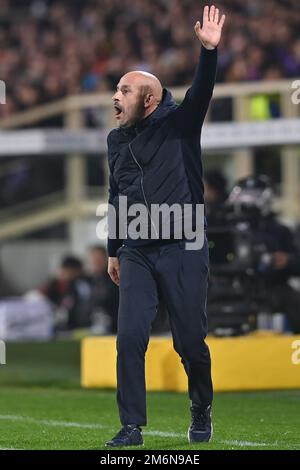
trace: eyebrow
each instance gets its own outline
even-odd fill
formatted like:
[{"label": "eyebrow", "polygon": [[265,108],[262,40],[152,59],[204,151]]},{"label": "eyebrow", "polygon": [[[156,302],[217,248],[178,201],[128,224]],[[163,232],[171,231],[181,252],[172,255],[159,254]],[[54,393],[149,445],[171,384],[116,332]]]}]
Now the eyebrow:
[{"label": "eyebrow", "polygon": [[120,88],[118,84],[116,88],[118,91],[121,87],[121,89],[129,89],[130,91],[131,87],[128,85],[122,85]]}]

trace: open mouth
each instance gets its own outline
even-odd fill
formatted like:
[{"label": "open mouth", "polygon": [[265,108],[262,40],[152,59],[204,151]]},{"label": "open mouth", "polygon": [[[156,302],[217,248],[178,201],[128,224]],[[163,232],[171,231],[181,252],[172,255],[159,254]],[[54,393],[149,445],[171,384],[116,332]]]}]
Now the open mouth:
[{"label": "open mouth", "polygon": [[115,112],[115,116],[118,117],[120,116],[123,111],[121,107],[117,104],[114,105]]}]

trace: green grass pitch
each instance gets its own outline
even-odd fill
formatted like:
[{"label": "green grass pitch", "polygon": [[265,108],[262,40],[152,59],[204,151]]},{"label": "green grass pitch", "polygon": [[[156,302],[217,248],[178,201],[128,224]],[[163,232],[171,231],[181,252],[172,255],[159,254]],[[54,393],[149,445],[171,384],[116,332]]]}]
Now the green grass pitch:
[{"label": "green grass pitch", "polygon": [[[120,429],[114,391],[94,390],[82,390],[79,384],[79,344],[75,342],[62,342],[50,344],[8,345],[7,352],[7,365],[0,368],[1,393],[0,398],[0,449],[87,449],[98,450],[105,449],[104,443]],[[148,393],[148,426],[144,428],[145,450],[222,449],[300,449],[300,390],[280,392],[231,393],[216,394],[213,407],[214,437],[212,443],[189,446],[186,436],[190,418],[187,394],[165,393]]]}]

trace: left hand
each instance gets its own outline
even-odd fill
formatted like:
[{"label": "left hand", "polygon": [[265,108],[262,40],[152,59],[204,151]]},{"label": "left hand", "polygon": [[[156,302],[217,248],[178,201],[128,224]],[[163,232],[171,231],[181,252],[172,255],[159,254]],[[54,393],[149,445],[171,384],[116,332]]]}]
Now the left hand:
[{"label": "left hand", "polygon": [[199,21],[197,21],[194,27],[196,35],[206,49],[215,49],[218,45],[221,38],[222,28],[224,24],[225,20],[225,15],[223,14],[219,22],[219,9],[214,6],[208,7],[210,6],[205,6],[203,16],[203,20],[202,29]]},{"label": "left hand", "polygon": [[111,279],[115,284],[119,286],[120,282],[120,268],[119,261],[118,257],[109,257],[108,260],[108,273]]}]

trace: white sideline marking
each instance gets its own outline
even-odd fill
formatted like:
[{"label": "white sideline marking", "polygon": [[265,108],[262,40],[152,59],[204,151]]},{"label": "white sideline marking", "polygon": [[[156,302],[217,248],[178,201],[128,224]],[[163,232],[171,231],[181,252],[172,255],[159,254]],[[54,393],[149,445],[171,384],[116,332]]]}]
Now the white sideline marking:
[{"label": "white sideline marking", "polygon": [[143,431],[143,435],[155,436],[164,437],[170,437],[179,438],[186,437],[186,434],[182,433],[171,432],[159,431],[156,430],[152,431]]},{"label": "white sideline marking", "polygon": [[100,424],[79,423],[77,422],[69,422],[54,420],[40,420],[29,417],[22,416],[16,415],[0,415],[0,420],[15,421],[21,421],[30,423],[35,424],[48,426],[65,427],[71,427],[91,429],[104,429],[108,427]]},{"label": "white sideline marking", "polygon": [[256,442],[247,441],[229,440],[222,440],[224,441],[219,441],[223,444],[240,446],[241,447],[246,447],[244,446],[253,447],[259,447],[272,446],[276,446],[279,444],[275,443],[272,443],[272,444],[261,442],[262,443]]},{"label": "white sideline marking", "polygon": [[[273,446],[277,446],[278,444],[277,442],[271,444],[263,442],[240,441],[236,440],[228,440],[214,441],[213,439],[213,442],[229,445],[233,445],[241,447],[249,446],[250,447],[258,447]],[[187,434],[181,433],[168,432],[158,431],[143,431],[144,436],[145,435],[153,436],[166,437],[175,437],[185,438]]]},{"label": "white sideline marking", "polygon": [[0,447],[0,451],[11,450],[17,450],[17,449],[10,447],[12,448],[4,447]]},{"label": "white sideline marking", "polygon": [[[86,429],[112,429],[108,426],[95,423],[84,423],[74,422],[55,420],[42,420],[36,419],[29,417],[17,415],[0,415],[0,420],[13,421],[18,421],[41,425],[59,427],[79,428]],[[217,441],[215,440],[214,442],[221,444],[236,446],[241,447],[264,447],[269,446],[273,447],[281,445],[277,442],[273,443],[259,442],[246,441],[232,440],[225,440]],[[164,437],[177,438],[186,438],[186,434],[182,433],[160,431],[156,430],[151,431],[143,431],[143,435]],[[8,449],[0,447],[0,450],[15,450],[13,449]]]}]

